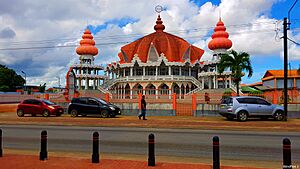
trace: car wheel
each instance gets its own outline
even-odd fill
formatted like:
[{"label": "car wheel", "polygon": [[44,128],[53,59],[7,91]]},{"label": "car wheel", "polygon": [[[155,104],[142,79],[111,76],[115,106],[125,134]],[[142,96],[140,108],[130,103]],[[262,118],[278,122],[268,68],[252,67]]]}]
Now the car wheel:
[{"label": "car wheel", "polygon": [[276,111],[274,115],[274,119],[278,121],[280,121],[284,119],[284,115],[282,111]]},{"label": "car wheel", "polygon": [[71,113],[71,117],[77,117],[78,115],[78,114],[77,110],[73,109],[72,111],[71,109],[70,115]]},{"label": "car wheel", "polygon": [[50,112],[48,110],[44,110],[43,115],[45,117],[49,117],[50,116]]},{"label": "car wheel", "polygon": [[19,117],[23,117],[24,115],[24,111],[22,110],[17,110],[17,114]]},{"label": "car wheel", "polygon": [[109,114],[107,110],[103,110],[101,113],[101,117],[106,118],[110,117],[109,116]]},{"label": "car wheel", "polygon": [[248,117],[248,113],[245,111],[240,111],[239,113],[238,111],[237,118],[238,120],[242,122],[247,121]]}]

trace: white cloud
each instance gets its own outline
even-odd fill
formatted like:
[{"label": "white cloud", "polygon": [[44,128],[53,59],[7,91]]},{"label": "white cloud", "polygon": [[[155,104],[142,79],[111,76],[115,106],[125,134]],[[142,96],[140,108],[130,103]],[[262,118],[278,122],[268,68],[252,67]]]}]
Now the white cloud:
[{"label": "white cloud", "polygon": [[[152,33],[157,16],[153,8],[159,4],[168,9],[160,14],[166,27],[165,31],[175,34],[188,40],[193,44],[205,50],[206,51],[201,60],[206,60],[211,59],[211,51],[206,47],[210,39],[211,28],[217,23],[220,11],[228,32],[233,43],[233,49],[249,52],[252,55],[279,55],[282,50],[282,40],[275,42],[275,28],[274,24],[265,24],[270,22],[278,21],[270,17],[270,9],[277,0],[232,0],[222,0],[218,6],[214,5],[210,2],[206,2],[200,7],[187,0],[181,0],[173,1],[165,0],[141,1],[132,2],[132,0],[110,0],[95,0],[79,1],[81,0],[47,1],[15,0],[13,5],[9,0],[2,0],[0,8],[0,31],[9,26],[15,33],[13,39],[0,39],[0,48],[11,48],[43,46],[73,45],[78,43],[87,24],[96,25],[100,25],[109,20],[124,18],[134,18],[138,22],[130,23],[121,28],[116,25],[108,25],[106,29],[102,30],[95,35],[95,39],[99,52],[95,62],[99,64],[109,63],[118,60],[117,54],[124,43],[120,43],[108,45],[99,45],[100,44],[122,42],[130,42],[139,37],[130,34],[139,34]],[[31,83],[34,84],[41,84],[45,82],[49,85],[54,85],[57,80],[54,76],[61,75],[63,80],[70,65],[79,61],[74,47],[70,48],[61,48],[30,50],[20,50],[0,51],[0,63],[14,66],[27,72]],[[300,60],[299,46],[289,44],[289,55],[291,60]],[[300,38],[300,32],[288,35],[289,37],[299,42]],[[237,27],[232,25],[239,25],[252,22],[252,26]],[[283,24],[278,24],[280,29]],[[253,24],[260,22],[264,24]],[[191,30],[189,31],[178,31],[180,30]]]}]

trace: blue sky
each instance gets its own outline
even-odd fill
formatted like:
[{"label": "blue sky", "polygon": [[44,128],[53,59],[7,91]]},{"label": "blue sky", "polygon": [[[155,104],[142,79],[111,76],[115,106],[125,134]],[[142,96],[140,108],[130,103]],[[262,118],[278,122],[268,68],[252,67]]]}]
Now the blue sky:
[{"label": "blue sky", "polygon": [[[215,26],[220,11],[225,25],[239,25],[245,23],[270,22],[278,22],[279,32],[278,36],[282,36],[282,25],[279,21],[285,17],[294,0],[215,0],[208,1],[200,0],[154,0],[142,1],[122,0],[122,3],[115,3],[119,0],[101,1],[88,0],[40,1],[29,0],[23,1],[16,1],[12,4],[10,0],[1,0],[0,13],[0,48],[15,48],[43,46],[70,45],[77,45],[85,28],[89,28],[94,35],[96,44],[115,42],[131,42],[147,33],[152,33],[157,16],[154,7],[161,4],[165,10],[160,14],[166,27],[165,31],[188,30],[194,28],[206,28]],[[27,73],[28,84],[37,85],[45,83],[50,86],[57,86],[57,76],[61,76],[61,83],[64,84],[64,78],[69,66],[77,62],[79,58],[75,51],[76,47],[70,48],[54,48],[30,50],[0,50],[0,64],[4,64],[21,74],[21,70]],[[254,73],[252,78],[243,77],[243,83],[253,83],[259,81],[267,69],[283,69],[282,48],[282,40],[276,41],[275,37],[274,24],[269,25],[263,24],[260,26],[251,26],[237,29],[246,32],[255,28],[258,32],[250,33],[236,33],[237,30],[231,30],[227,26],[230,38],[233,42],[235,50],[248,52],[251,56]],[[213,31],[211,30],[195,32],[187,31],[181,34],[174,34],[205,50],[206,55],[203,59],[209,59],[211,51],[206,47]],[[99,53],[95,60],[96,64],[104,64],[119,60],[117,54],[125,43],[112,45],[98,45]],[[289,33],[289,37],[299,43],[300,39],[300,2],[298,2],[291,13],[291,29]],[[299,68],[300,60],[300,47],[289,42],[290,60],[291,68]],[[264,33],[259,31],[267,28],[270,32]],[[41,14],[41,7],[46,7]],[[141,36],[131,35],[136,34]]]}]

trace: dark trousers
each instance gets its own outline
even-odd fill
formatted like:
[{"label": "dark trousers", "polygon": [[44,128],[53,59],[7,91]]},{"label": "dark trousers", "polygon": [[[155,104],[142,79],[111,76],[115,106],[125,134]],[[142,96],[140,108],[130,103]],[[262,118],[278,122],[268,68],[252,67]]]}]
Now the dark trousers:
[{"label": "dark trousers", "polygon": [[141,111],[141,115],[140,113],[139,117],[143,117],[143,119],[145,119],[146,113],[146,109],[142,109]]}]

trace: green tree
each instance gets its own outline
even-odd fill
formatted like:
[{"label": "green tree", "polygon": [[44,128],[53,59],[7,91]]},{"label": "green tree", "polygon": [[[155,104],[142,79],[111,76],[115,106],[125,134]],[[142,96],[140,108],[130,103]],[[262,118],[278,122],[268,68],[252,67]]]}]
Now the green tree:
[{"label": "green tree", "polygon": [[16,91],[16,86],[23,86],[25,83],[25,79],[20,75],[16,74],[16,72],[12,69],[7,68],[5,65],[1,65],[0,63],[0,91],[8,92],[9,91]]},{"label": "green tree", "polygon": [[225,69],[229,68],[232,72],[233,76],[233,80],[236,86],[237,92],[238,97],[239,95],[239,86],[241,79],[241,78],[244,74],[243,75],[243,71],[247,71],[248,72],[248,76],[249,78],[251,77],[253,73],[253,69],[251,65],[250,59],[250,55],[248,53],[242,52],[238,53],[234,50],[232,50],[227,54],[221,54],[221,59],[217,66],[218,67],[218,71],[219,73],[223,73]]},{"label": "green tree", "polygon": [[46,88],[46,84],[45,82],[42,86],[41,83],[39,87],[39,92],[44,93]]}]

